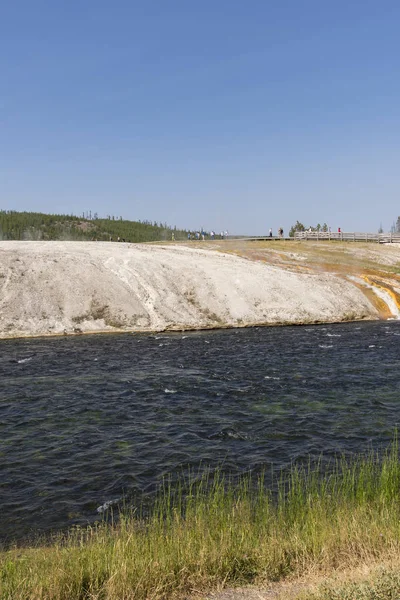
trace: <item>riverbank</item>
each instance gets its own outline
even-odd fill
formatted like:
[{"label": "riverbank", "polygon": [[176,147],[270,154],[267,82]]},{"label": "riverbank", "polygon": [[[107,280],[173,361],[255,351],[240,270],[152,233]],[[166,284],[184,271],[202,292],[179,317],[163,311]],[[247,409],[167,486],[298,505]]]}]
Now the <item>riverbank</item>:
[{"label": "riverbank", "polygon": [[[337,596],[338,580],[345,583],[358,574],[358,581],[380,563],[398,569],[400,507],[398,501],[400,474],[397,442],[382,458],[372,454],[349,461],[340,460],[332,465],[328,475],[321,475],[317,466],[311,469],[293,468],[288,479],[280,480],[277,492],[273,495],[264,487],[262,478],[256,481],[246,477],[239,483],[231,484],[220,475],[206,476],[199,482],[183,481],[177,492],[166,485],[160,494],[152,512],[146,519],[137,508],[121,517],[118,525],[97,525],[87,529],[79,528],[36,547],[11,549],[0,553],[0,598],[70,600],[81,598],[140,600],[197,597],[219,597],[211,591],[238,585],[258,584],[260,598],[268,598],[267,590],[288,592],[285,582],[281,588],[272,582],[298,581],[292,586],[293,598],[303,592],[303,598],[323,599],[376,597],[367,595]],[[398,570],[372,572],[376,584],[394,588],[398,583]],[[316,584],[329,577],[332,585],[321,589]]]},{"label": "riverbank", "polygon": [[265,242],[229,242],[165,244],[135,244],[95,242],[16,242],[0,242],[0,338],[124,331],[138,332],[266,325],[302,324],[397,317],[399,312],[400,280],[397,271],[400,260],[400,248],[367,248],[362,243],[355,248],[345,244],[324,244],[276,242],[273,247]]}]

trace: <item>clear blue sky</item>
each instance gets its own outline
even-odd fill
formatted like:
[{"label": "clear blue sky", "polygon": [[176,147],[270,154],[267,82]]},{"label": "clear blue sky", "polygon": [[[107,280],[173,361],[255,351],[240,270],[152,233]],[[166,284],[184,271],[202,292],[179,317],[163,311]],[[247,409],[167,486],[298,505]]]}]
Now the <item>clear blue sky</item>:
[{"label": "clear blue sky", "polygon": [[134,219],[151,219],[187,228],[227,229],[230,233],[260,234],[283,225],[285,233],[298,218],[307,226],[325,221],[335,230],[377,231],[380,222],[387,231],[400,212],[400,1],[340,0],[200,0],[114,0],[18,0],[0,2],[0,209],[76,213],[88,210]]}]

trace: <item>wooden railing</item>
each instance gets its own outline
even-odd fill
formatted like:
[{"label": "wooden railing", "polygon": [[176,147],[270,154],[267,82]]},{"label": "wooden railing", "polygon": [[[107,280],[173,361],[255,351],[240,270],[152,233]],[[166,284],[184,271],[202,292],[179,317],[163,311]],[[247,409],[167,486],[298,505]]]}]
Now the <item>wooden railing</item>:
[{"label": "wooden railing", "polygon": [[304,232],[295,232],[294,236],[296,240],[332,240],[343,241],[366,242],[389,243],[400,243],[400,233],[372,233],[350,232],[328,232],[306,231]]}]

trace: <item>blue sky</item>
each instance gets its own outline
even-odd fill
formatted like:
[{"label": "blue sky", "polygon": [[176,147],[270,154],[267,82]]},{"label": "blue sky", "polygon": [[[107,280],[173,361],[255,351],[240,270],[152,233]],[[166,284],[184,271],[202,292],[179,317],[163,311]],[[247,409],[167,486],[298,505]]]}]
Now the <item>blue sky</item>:
[{"label": "blue sky", "polygon": [[325,221],[335,230],[376,231],[381,223],[387,231],[400,213],[400,3],[396,1],[252,0],[216,0],[102,1],[17,0],[0,3],[0,209],[76,213],[89,211],[135,219],[157,220],[181,227],[227,230],[232,233],[259,234],[282,226],[286,232],[298,218],[307,226]]}]

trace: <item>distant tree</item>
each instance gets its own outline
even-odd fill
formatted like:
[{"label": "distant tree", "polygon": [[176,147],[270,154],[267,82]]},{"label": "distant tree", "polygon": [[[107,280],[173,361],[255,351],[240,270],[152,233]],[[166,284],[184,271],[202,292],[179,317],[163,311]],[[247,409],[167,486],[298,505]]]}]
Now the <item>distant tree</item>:
[{"label": "distant tree", "polygon": [[305,227],[302,223],[297,220],[295,224],[293,225],[292,226],[289,232],[289,236],[292,237],[294,237],[295,232],[298,232],[305,231]]},{"label": "distant tree", "polygon": [[[308,229],[307,228],[308,231],[317,232],[327,232],[329,231],[329,227],[325,221],[322,227],[320,223],[319,223],[315,226],[310,225]],[[306,229],[302,222],[297,221],[292,227],[289,232],[289,237],[294,237],[294,233],[298,231],[306,231]]]},{"label": "distant tree", "polygon": [[400,215],[397,219],[396,224],[396,232],[399,233],[400,233]]},{"label": "distant tree", "polygon": [[382,221],[378,230],[379,235],[380,234],[383,233]]}]

